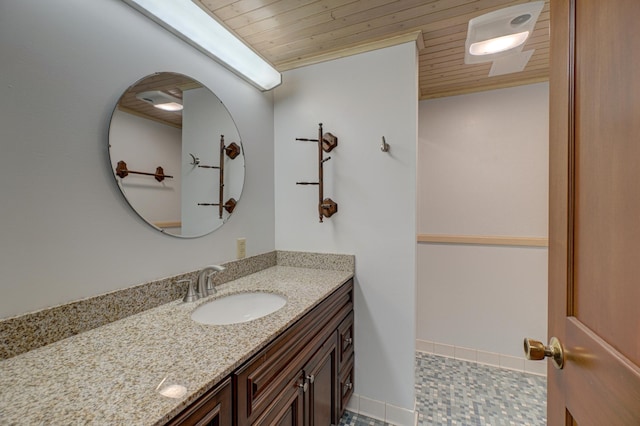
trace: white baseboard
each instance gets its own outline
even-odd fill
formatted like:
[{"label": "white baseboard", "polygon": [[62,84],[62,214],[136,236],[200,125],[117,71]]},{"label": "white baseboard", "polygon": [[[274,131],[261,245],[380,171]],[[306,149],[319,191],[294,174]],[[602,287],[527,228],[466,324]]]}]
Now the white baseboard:
[{"label": "white baseboard", "polygon": [[354,393],[347,404],[346,409],[351,412],[383,421],[392,425],[401,426],[417,426],[418,413],[415,409],[411,410],[395,406],[386,402],[374,400]]},{"label": "white baseboard", "polygon": [[547,373],[547,362],[533,361],[526,360],[524,357],[516,357],[504,354],[489,352],[477,349],[469,348],[416,339],[416,350],[420,352],[472,362],[496,367],[504,369],[517,371],[546,377]]}]

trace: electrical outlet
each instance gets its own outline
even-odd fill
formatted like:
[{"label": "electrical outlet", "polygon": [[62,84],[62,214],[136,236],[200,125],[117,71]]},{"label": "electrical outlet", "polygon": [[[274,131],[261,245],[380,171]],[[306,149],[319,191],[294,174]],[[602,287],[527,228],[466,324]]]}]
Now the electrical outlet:
[{"label": "electrical outlet", "polygon": [[238,238],[237,241],[236,249],[237,255],[237,259],[242,259],[246,257],[246,238]]}]

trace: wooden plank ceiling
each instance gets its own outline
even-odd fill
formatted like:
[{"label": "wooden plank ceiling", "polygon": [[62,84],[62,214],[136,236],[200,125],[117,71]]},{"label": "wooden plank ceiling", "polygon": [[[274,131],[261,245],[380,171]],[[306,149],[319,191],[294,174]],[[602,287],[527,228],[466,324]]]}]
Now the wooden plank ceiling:
[{"label": "wooden plank ceiling", "polygon": [[281,71],[390,45],[418,37],[420,100],[531,83],[548,80],[549,67],[549,0],[547,0],[533,33],[523,50],[536,49],[524,71],[501,76],[487,77],[492,63],[464,65],[464,46],[469,19],[504,7],[529,2],[526,0],[193,0],[207,11]]}]

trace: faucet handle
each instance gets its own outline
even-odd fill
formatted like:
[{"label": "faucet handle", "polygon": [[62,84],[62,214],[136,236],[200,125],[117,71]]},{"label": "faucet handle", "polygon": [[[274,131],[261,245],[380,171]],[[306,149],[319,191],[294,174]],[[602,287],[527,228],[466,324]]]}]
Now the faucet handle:
[{"label": "faucet handle", "polygon": [[177,282],[178,284],[186,282],[188,283],[188,286],[187,291],[183,299],[183,302],[192,302],[198,300],[200,297],[196,290],[194,283],[189,279],[183,279],[185,280],[180,280]]},{"label": "faucet handle", "polygon": [[217,272],[225,271],[225,268],[221,266],[215,265],[210,265],[205,267],[199,272],[198,277],[198,286],[197,290],[201,297],[206,297],[217,292],[211,281],[211,276]]},{"label": "faucet handle", "polygon": [[213,284],[212,279],[213,275],[218,271],[214,271],[207,275],[206,280],[206,287],[207,295],[211,295],[217,293],[217,290]]}]

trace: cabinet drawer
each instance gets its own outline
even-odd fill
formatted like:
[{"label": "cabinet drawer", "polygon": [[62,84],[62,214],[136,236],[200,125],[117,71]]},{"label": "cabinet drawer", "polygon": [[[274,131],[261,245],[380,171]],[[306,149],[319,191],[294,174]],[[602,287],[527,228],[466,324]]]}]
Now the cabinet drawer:
[{"label": "cabinet drawer", "polygon": [[344,364],[352,355],[354,351],[354,314],[352,311],[341,323],[338,329],[339,337],[338,335],[339,349],[339,364],[338,368],[341,370]]},{"label": "cabinet drawer", "polygon": [[353,310],[342,322],[338,328],[338,352],[339,356],[338,363],[338,368],[342,369],[342,365],[353,355],[353,347],[354,343],[353,338]]},{"label": "cabinet drawer", "polygon": [[354,356],[351,356],[346,362],[342,371],[341,371],[339,383],[339,414],[341,418],[346,408],[348,402],[350,398],[353,393],[354,381]]}]

